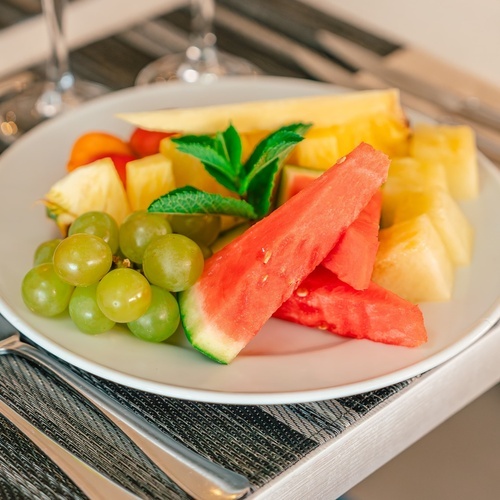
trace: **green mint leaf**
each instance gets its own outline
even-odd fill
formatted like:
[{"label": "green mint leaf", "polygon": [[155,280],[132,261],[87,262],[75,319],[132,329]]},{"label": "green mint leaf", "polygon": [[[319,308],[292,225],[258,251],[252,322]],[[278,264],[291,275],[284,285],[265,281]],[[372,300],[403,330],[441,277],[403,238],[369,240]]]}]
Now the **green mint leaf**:
[{"label": "green mint leaf", "polygon": [[303,136],[311,126],[310,124],[297,123],[283,127],[272,133],[261,141],[256,147],[245,164],[244,166],[245,180],[244,185],[239,190],[247,189],[254,177],[262,170],[276,160],[279,164],[285,160],[297,143],[303,140]]},{"label": "green mint leaf", "polygon": [[184,153],[190,154],[200,160],[209,174],[213,176],[217,181],[225,187],[233,191],[237,192],[239,183],[229,160],[223,153],[223,149],[218,144],[219,140],[206,136],[188,135],[171,139],[176,145],[178,150]]},{"label": "green mint leaf", "polygon": [[171,191],[155,200],[149,206],[147,211],[151,212],[185,214],[206,214],[229,215],[241,217],[249,219],[257,219],[257,214],[252,205],[243,200],[226,197],[221,195],[204,192],[191,186],[186,186]]},{"label": "green mint leaf", "polygon": [[280,162],[276,159],[259,171],[252,179],[248,187],[247,194],[247,200],[254,208],[259,218],[266,216],[269,212],[271,207],[275,184],[276,175],[279,170]]},{"label": "green mint leaf", "polygon": [[225,131],[216,135],[216,140],[218,148],[218,152],[223,155],[231,166],[234,174],[239,176],[242,166],[241,162],[242,148],[242,144],[241,139],[237,131],[232,124]]}]

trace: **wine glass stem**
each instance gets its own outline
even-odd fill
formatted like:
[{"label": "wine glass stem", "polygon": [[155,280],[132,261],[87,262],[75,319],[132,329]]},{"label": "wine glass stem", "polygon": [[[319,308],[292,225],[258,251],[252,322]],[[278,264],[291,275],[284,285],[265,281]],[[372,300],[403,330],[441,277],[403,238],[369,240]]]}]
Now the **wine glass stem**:
[{"label": "wine glass stem", "polygon": [[46,72],[47,79],[58,91],[62,92],[71,88],[74,82],[74,78],[69,68],[69,59],[67,46],[63,30],[63,14],[66,4],[66,0],[42,0],[42,8],[48,30],[50,49],[50,53],[47,62]]},{"label": "wine glass stem", "polygon": [[215,4],[214,0],[191,0],[191,14],[192,18],[191,25],[191,30],[192,34],[190,47],[187,50],[187,56],[190,61],[201,63],[212,64],[216,64],[216,38],[212,31],[215,12]]}]

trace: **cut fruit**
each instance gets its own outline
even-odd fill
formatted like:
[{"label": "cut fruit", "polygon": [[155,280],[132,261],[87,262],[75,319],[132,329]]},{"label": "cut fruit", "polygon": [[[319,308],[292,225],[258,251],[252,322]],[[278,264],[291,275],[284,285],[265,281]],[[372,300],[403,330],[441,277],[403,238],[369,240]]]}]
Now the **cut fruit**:
[{"label": "cut fruit", "polygon": [[446,170],[443,164],[429,161],[419,160],[409,157],[401,157],[392,159],[387,180],[382,189],[383,195],[383,200],[381,220],[381,227],[387,227],[393,224],[394,220],[394,214],[397,207],[406,197],[408,192],[424,192],[428,190],[440,189],[448,192],[448,186]]},{"label": "cut fruit", "polygon": [[340,335],[360,339],[367,339],[378,342],[408,347],[415,347],[427,342],[427,334],[422,313],[418,307],[372,282],[367,289],[362,291],[356,290],[342,281],[333,273],[320,265],[305,279],[286,302],[274,313],[274,317],[311,327],[322,329]]},{"label": "cut fruit", "polygon": [[378,234],[382,200],[381,192],[379,189],[354,222],[350,225],[334,247],[322,262],[322,266],[334,273],[344,282],[358,290],[363,290],[369,287],[379,243]]},{"label": "cut fruit", "polygon": [[265,218],[258,222],[206,261],[202,276],[191,288],[179,294],[182,323],[187,336],[193,346],[211,358],[221,363],[229,363],[254,336],[284,301],[288,299],[295,289],[323,260],[344,231],[356,218],[386,179],[389,161],[386,155],[363,143],[350,154]]},{"label": "cut fruit", "polygon": [[372,276],[374,282],[413,303],[431,301],[445,301],[451,299],[454,279],[454,268],[446,248],[439,234],[432,223],[430,217],[424,214],[394,225],[379,232],[380,241]]},{"label": "cut fruit", "polygon": [[[319,170],[325,170],[332,166],[343,155],[339,151],[339,142],[335,134],[335,130],[331,128],[316,128],[306,133],[304,140],[297,144],[288,159],[290,163],[303,167]],[[368,137],[364,137],[365,142],[370,142]],[[345,154],[354,148],[349,148]],[[359,140],[356,145],[360,142]]]},{"label": "cut fruit", "polygon": [[279,186],[276,205],[279,206],[285,203],[289,199],[308,185],[315,179],[322,174],[322,170],[316,170],[308,168],[300,167],[293,165],[285,165],[282,170]]},{"label": "cut fruit", "polygon": [[174,189],[176,185],[171,161],[161,154],[155,154],[138,159],[127,163],[126,168],[126,174],[127,182],[126,187],[131,209],[132,211],[143,210],[147,209],[151,202],[170,191]]},{"label": "cut fruit", "polygon": [[107,132],[99,131],[93,131],[82,134],[73,144],[67,164],[67,170],[71,171],[81,166],[86,165],[100,158],[103,158],[109,155],[114,154],[133,156],[133,152],[127,142],[116,136]]},{"label": "cut fruit", "polygon": [[221,194],[225,196],[234,196],[234,194],[217,182],[205,169],[200,160],[186,153],[180,152],[170,138],[164,138],[160,144],[160,153],[172,162],[173,173],[177,187],[181,187],[190,185],[206,192]]},{"label": "cut fruit", "polygon": [[467,126],[423,124],[415,125],[410,141],[410,155],[418,159],[443,163],[446,169],[450,193],[457,199],[472,199],[478,196],[479,190],[479,177],[475,139],[474,133],[471,128]]},{"label": "cut fruit", "polygon": [[[143,129],[186,134],[214,134],[225,129],[231,124],[241,133],[275,130],[285,125],[298,122],[311,123],[318,128],[330,127],[368,118],[373,116],[379,122],[383,121],[383,117],[389,117],[400,128],[407,130],[407,121],[399,100],[399,92],[395,89],[386,89],[382,90],[371,90],[336,94],[250,102],[189,108],[174,108],[150,112],[122,113],[117,116]],[[388,135],[390,140],[394,139],[392,132]]]},{"label": "cut fruit", "polygon": [[394,216],[394,223],[402,222],[422,214],[427,214],[440,235],[450,256],[451,261],[457,265],[466,265],[470,263],[472,257],[473,237],[473,228],[457,203],[448,192],[436,189],[423,192],[410,192],[398,206]]},{"label": "cut fruit", "polygon": [[243,222],[221,234],[217,239],[210,247],[213,253],[217,252],[223,248],[237,237],[244,233],[250,226],[250,222]]},{"label": "cut fruit", "polygon": [[110,214],[119,225],[130,212],[130,208],[125,189],[111,159],[105,157],[86,166],[80,167],[69,173],[53,185],[42,201],[46,206],[48,216],[55,220],[63,235],[66,235],[69,225],[81,214],[91,211],[101,211]]}]

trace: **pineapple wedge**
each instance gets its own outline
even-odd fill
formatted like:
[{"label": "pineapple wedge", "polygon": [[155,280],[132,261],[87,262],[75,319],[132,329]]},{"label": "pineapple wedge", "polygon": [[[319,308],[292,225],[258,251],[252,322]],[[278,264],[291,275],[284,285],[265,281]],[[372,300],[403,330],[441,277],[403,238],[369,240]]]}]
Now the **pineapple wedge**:
[{"label": "pineapple wedge", "polygon": [[415,158],[423,160],[429,160],[443,163],[446,169],[450,193],[457,199],[472,199],[478,196],[479,190],[479,177],[475,139],[472,129],[467,126],[422,124],[416,124],[410,139],[410,155]]},{"label": "pineapple wedge", "polygon": [[372,280],[381,286],[414,303],[430,301],[445,301],[451,299],[454,280],[454,267],[444,244],[428,215],[424,214],[380,230],[379,236],[380,242],[372,276]]},{"label": "pineapple wedge", "polygon": [[405,200],[409,192],[423,192],[438,189],[448,192],[448,187],[446,171],[443,164],[429,161],[423,161],[408,157],[402,157],[393,159],[390,166],[387,180],[382,189],[383,195],[383,201],[381,219],[381,228],[387,227],[393,224],[395,212],[399,204]]},{"label": "pineapple wedge", "polygon": [[132,211],[147,209],[151,202],[176,187],[173,171],[172,162],[162,154],[158,154],[148,156],[128,162],[126,166],[126,188],[130,206]]},{"label": "pineapple wedge", "polygon": [[249,102],[188,108],[175,108],[156,111],[118,114],[118,117],[136,126],[144,129],[185,134],[213,134],[225,129],[232,123],[240,133],[274,130],[284,125],[297,122],[313,123],[314,127],[324,128],[374,117],[389,117],[402,127],[407,130],[407,120],[400,104],[399,93],[396,89],[382,89],[335,94]]},{"label": "pineapple wedge", "polygon": [[456,265],[467,265],[471,262],[473,243],[473,228],[457,203],[448,192],[438,189],[434,189],[423,192],[409,192],[395,210],[394,224],[407,220],[422,214],[427,214],[441,237],[450,256],[451,261]]},{"label": "pineapple wedge", "polygon": [[69,226],[79,215],[89,211],[102,211],[110,214],[119,225],[131,211],[126,192],[114,165],[113,161],[108,157],[78,168],[67,174],[52,186],[42,201],[46,207],[48,216],[54,220],[65,237]]}]

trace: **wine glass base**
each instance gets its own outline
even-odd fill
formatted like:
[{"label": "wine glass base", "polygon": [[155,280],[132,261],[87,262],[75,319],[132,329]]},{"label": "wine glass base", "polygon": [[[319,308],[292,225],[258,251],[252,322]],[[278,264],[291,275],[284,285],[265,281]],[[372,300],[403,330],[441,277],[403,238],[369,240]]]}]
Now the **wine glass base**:
[{"label": "wine glass base", "polygon": [[179,54],[169,54],[158,59],[143,68],[138,74],[135,81],[135,85],[144,85],[158,82],[181,81],[188,83],[200,83],[204,84],[213,82],[221,77],[238,75],[243,76],[254,76],[262,73],[260,69],[244,59],[224,53],[217,53],[211,62],[204,60],[205,61],[190,60],[184,52]]},{"label": "wine glass base", "polygon": [[54,84],[46,82],[39,82],[35,83],[13,97],[0,104],[0,141],[8,145],[14,142],[27,131],[46,120],[76,107],[110,91],[106,87],[97,83],[76,79],[70,88],[62,92],[56,89]]}]

